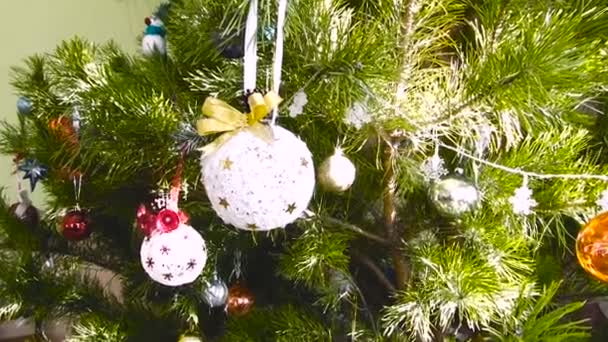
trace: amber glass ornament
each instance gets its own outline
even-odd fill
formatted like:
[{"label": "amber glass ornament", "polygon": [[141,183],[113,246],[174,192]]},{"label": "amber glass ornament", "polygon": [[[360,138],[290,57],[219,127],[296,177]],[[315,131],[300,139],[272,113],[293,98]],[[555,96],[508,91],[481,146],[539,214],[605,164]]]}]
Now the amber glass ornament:
[{"label": "amber glass ornament", "polygon": [[62,139],[68,141],[72,145],[78,145],[78,139],[71,120],[64,116],[61,117],[53,119],[49,122],[49,128],[54,132]]},{"label": "amber glass ornament", "polygon": [[608,212],[604,212],[588,222],[579,233],[576,242],[576,252],[579,263],[585,270],[600,280],[608,283]]},{"label": "amber glass ornament", "polygon": [[240,282],[238,282],[231,286],[229,290],[227,303],[226,308],[229,314],[235,316],[243,316],[249,313],[252,309],[255,302],[254,296],[249,289]]}]

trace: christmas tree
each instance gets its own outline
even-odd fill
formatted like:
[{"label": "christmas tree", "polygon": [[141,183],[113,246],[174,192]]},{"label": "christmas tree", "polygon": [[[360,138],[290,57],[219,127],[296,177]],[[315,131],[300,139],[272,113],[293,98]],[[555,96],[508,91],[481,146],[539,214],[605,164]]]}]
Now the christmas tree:
[{"label": "christmas tree", "polygon": [[[598,299],[608,294],[605,248],[608,218],[599,212],[608,209],[605,98],[608,85],[608,11],[604,0],[206,0],[178,0],[163,5],[142,24],[142,54],[128,55],[113,43],[97,44],[77,38],[61,43],[52,53],[33,56],[14,69],[13,86],[20,97],[16,122],[4,122],[0,131],[0,151],[15,158],[16,177],[27,179],[17,196],[5,191],[0,208],[0,318],[33,317],[42,337],[44,323],[61,318],[72,322],[70,341],[574,341],[600,337],[605,320],[591,312]],[[40,181],[49,207],[40,213],[26,197]],[[91,270],[110,272],[121,289],[110,293]]]}]

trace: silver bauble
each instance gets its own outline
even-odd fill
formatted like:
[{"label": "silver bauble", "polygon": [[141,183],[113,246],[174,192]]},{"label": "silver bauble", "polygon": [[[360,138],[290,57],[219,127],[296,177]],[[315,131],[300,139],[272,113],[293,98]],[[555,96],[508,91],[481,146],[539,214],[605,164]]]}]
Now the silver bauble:
[{"label": "silver bauble", "polygon": [[206,286],[203,291],[202,296],[205,302],[212,308],[217,307],[221,307],[225,305],[227,301],[228,297],[228,288],[224,281],[223,281],[217,277],[213,277],[211,281],[206,282]]},{"label": "silver bauble", "polygon": [[433,184],[431,191],[431,198],[438,211],[447,216],[455,217],[459,216],[476,208],[480,201],[480,194],[478,190],[474,185],[467,181],[457,177],[447,177]]}]

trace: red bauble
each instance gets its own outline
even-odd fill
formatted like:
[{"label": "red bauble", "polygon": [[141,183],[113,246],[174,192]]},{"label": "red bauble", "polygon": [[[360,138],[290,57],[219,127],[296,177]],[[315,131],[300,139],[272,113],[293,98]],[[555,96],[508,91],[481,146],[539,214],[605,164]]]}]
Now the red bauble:
[{"label": "red bauble", "polygon": [[255,301],[254,296],[250,290],[241,283],[238,282],[230,287],[226,307],[226,309],[230,315],[238,316],[242,316],[248,314],[252,309],[254,305]]},{"label": "red bauble", "polygon": [[75,241],[79,241],[87,238],[91,233],[91,221],[89,216],[87,212],[79,209],[75,209],[68,212],[64,217],[61,223],[61,232],[64,237],[68,240]]},{"label": "red bauble", "polygon": [[167,209],[163,209],[158,213],[157,217],[158,225],[159,229],[165,232],[169,232],[178,228],[180,223],[180,218],[177,212]]}]

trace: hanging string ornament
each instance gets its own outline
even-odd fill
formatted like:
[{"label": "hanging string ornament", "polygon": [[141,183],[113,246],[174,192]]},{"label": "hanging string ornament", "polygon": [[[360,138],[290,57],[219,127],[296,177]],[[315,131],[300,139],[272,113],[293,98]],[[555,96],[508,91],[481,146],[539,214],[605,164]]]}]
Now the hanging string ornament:
[{"label": "hanging string ornament", "polygon": [[[207,118],[198,121],[197,129],[202,136],[223,132],[225,133],[202,149],[203,153],[201,160],[202,180],[209,199],[218,216],[226,223],[244,230],[265,231],[283,227],[297,219],[307,207],[314,191],[315,179],[314,168],[311,153],[305,143],[288,130],[274,124],[277,114],[276,109],[281,100],[277,93],[280,82],[280,63],[282,51],[282,35],[283,23],[279,19],[278,24],[273,86],[274,90],[270,91],[264,96],[255,92],[248,97],[249,113],[242,113],[221,100],[214,98],[207,98],[201,111]],[[257,0],[252,0],[246,30],[245,78],[244,87],[246,92],[255,89],[256,69],[256,60]],[[272,112],[272,120],[270,125],[263,124],[261,120]]]},{"label": "hanging string ornament", "polygon": [[19,114],[23,116],[27,116],[31,114],[33,110],[33,105],[32,101],[28,98],[24,96],[20,96],[22,97],[19,97],[16,104],[17,108]]},{"label": "hanging string ornament", "polygon": [[217,273],[215,273],[210,281],[205,282],[204,288],[202,292],[202,297],[205,302],[212,308],[218,307],[222,307],[227,304],[228,294],[228,288],[226,284],[223,280],[218,277]]},{"label": "hanging string ornament", "polygon": [[145,20],[146,27],[142,41],[142,52],[146,57],[150,57],[156,55],[166,55],[166,30],[163,21],[159,18],[155,16],[151,16],[144,19]]},{"label": "hanging string ornament", "polygon": [[40,181],[47,178],[48,172],[48,167],[44,166],[34,159],[28,159],[21,163],[18,167],[18,171],[24,172],[23,179],[28,179],[30,183],[30,187],[32,192],[34,191],[38,181]]},{"label": "hanging string ornament", "polygon": [[[165,207],[152,217],[152,222],[145,232],[147,236],[142,243],[140,250],[141,264],[148,275],[155,281],[167,286],[178,286],[190,283],[196,280],[203,270],[207,260],[207,250],[205,242],[199,233],[193,228],[184,222],[184,216],[179,214],[178,202],[181,185],[181,177],[183,170],[183,157],[179,163],[175,177],[172,185],[169,199]],[[141,206],[138,212],[138,223],[140,219]]]},{"label": "hanging string ornament", "polygon": [[247,315],[253,309],[255,302],[255,296],[248,288],[242,278],[241,266],[242,262],[241,257],[242,255],[240,251],[235,252],[233,275],[236,277],[236,282],[229,288],[226,306],[226,310],[229,315],[237,317]]},{"label": "hanging string ornament", "polygon": [[345,191],[351,187],[355,179],[356,173],[356,169],[354,165],[344,154],[340,147],[335,148],[334,154],[325,160],[320,166],[318,172],[318,178],[321,185],[326,191],[339,192]]},{"label": "hanging string ornament", "polygon": [[176,213],[168,209],[170,201],[170,193],[162,189],[153,192],[152,199],[146,203],[141,203],[136,213],[137,224],[139,228],[146,236],[150,235],[152,231],[159,229],[163,231],[170,231],[177,228],[180,223],[188,224],[189,220],[188,216],[184,211],[180,210]]},{"label": "hanging string ornament", "polygon": [[77,177],[73,178],[74,190],[76,204],[73,208],[68,210],[66,214],[62,218],[58,230],[66,240],[75,241],[80,241],[89,237],[92,231],[92,221],[88,210],[81,208],[79,203],[82,184],[82,174]]}]

